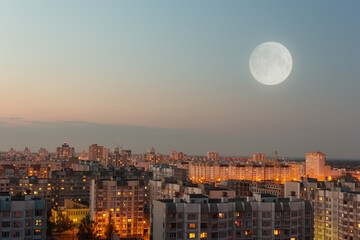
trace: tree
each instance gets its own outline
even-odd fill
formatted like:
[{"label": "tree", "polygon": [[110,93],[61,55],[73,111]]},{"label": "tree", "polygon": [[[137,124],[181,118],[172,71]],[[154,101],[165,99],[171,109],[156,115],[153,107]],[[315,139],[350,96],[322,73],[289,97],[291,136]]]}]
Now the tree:
[{"label": "tree", "polygon": [[110,239],[112,238],[112,234],[116,233],[115,232],[114,220],[113,222],[112,217],[112,216],[111,212],[109,212],[108,223],[105,230],[105,237],[106,239]]},{"label": "tree", "polygon": [[61,232],[69,230],[73,228],[73,223],[70,219],[68,215],[62,214],[64,213],[60,210],[58,210],[56,215],[55,222],[55,227],[56,227],[58,232]]},{"label": "tree", "polygon": [[54,222],[52,221],[51,220],[52,213],[50,208],[49,210],[48,208],[47,213],[47,229],[46,231],[47,237],[51,237],[52,236],[52,232],[55,226]]},{"label": "tree", "polygon": [[90,220],[90,216],[88,215],[82,219],[80,224],[79,226],[79,230],[77,234],[78,240],[90,240],[97,239],[95,227],[95,223],[94,222]]}]

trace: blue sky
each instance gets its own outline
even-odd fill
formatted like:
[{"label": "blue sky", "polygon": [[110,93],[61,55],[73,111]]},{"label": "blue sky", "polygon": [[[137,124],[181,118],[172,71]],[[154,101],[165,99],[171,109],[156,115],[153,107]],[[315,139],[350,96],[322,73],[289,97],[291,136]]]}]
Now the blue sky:
[{"label": "blue sky", "polygon": [[[356,1],[285,1],[65,1],[1,1],[0,6],[0,27],[2,34],[0,41],[0,151],[6,151],[11,147],[22,148],[28,146],[34,151],[41,147],[52,149],[66,140],[80,151],[95,142],[110,147],[113,142],[119,142],[139,153],[152,145],[160,152],[167,153],[173,149],[194,154],[203,154],[208,150],[217,151],[224,155],[249,155],[258,151],[270,154],[276,149],[285,156],[304,156],[306,152],[323,151],[328,157],[358,158],[357,148],[360,142],[359,79],[360,31],[358,11],[360,4]],[[293,70],[288,79],[277,86],[261,85],[251,77],[248,67],[249,56],[255,47],[266,41],[280,42],[290,50],[293,58]],[[96,135],[90,136],[95,124],[114,131],[97,131]],[[82,122],[86,127],[75,127],[67,122]],[[53,123],[45,126],[39,122]]]}]

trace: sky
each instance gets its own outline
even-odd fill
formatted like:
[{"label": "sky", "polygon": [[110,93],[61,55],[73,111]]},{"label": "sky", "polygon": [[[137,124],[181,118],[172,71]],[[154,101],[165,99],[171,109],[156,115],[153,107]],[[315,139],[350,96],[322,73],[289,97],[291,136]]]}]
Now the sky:
[{"label": "sky", "polygon": [[[190,154],[203,155],[208,151],[216,151],[223,155],[247,156],[260,151],[271,156],[276,149],[280,156],[304,157],[307,152],[322,151],[330,158],[359,159],[360,129],[360,79],[360,26],[359,1],[200,1],[0,1],[0,151],[7,151],[12,147],[20,151],[26,146],[35,152],[42,146],[52,151],[66,141],[79,152],[95,142],[110,148],[120,144],[136,153],[144,153],[149,146],[167,155],[172,149]],[[279,42],[288,48],[293,58],[293,67],[290,76],[281,84],[272,86],[262,85],[253,78],[249,70],[249,56],[258,45],[268,41]]]}]

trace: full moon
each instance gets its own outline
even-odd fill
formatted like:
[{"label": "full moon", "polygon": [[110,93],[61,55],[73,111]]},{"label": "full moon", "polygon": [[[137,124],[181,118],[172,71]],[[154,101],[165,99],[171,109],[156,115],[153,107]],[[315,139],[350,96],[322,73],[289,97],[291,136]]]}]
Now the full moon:
[{"label": "full moon", "polygon": [[266,85],[275,85],[280,83],[284,81],[289,75],[292,69],[292,57],[289,51],[286,47],[279,43],[275,42],[265,42],[256,47],[252,53],[250,57],[249,64],[250,71],[254,78],[259,82]]}]

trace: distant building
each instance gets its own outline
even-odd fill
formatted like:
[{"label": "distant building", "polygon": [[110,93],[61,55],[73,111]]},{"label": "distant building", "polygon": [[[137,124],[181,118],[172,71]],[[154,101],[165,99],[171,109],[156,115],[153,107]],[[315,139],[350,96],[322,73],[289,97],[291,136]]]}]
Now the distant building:
[{"label": "distant building", "polygon": [[216,187],[211,184],[194,184],[189,181],[182,181],[171,179],[166,179],[164,178],[160,180],[150,180],[150,195],[151,199],[156,200],[177,198],[181,198],[188,194],[203,194],[211,198],[222,198],[220,197],[236,198],[235,190],[227,188],[221,187]]},{"label": "distant building", "polygon": [[177,152],[173,150],[170,152],[170,154],[169,158],[175,160],[183,159],[187,157],[186,156],[183,152]]},{"label": "distant building", "polygon": [[227,188],[235,190],[236,194],[236,198],[246,197],[251,195],[251,187],[252,181],[246,180],[227,180],[221,182],[221,186],[227,187]]},{"label": "distant building", "polygon": [[148,166],[148,171],[153,173],[153,179],[160,180],[158,179],[165,178],[173,178],[177,180],[187,180],[188,178],[188,170],[186,169],[180,168],[166,164],[153,164]]},{"label": "distant building", "polygon": [[252,161],[253,159],[253,161],[257,161],[262,162],[266,160],[266,155],[259,152],[254,154],[253,155]]},{"label": "distant building", "polygon": [[315,152],[313,153],[307,153],[306,156],[306,176],[309,178],[315,178],[319,180],[320,181],[324,181],[326,177],[329,177],[331,173],[330,172],[330,166],[326,166],[325,163],[326,157],[324,153],[320,152]]},{"label": "distant building", "polygon": [[47,218],[47,214],[46,205],[45,201],[40,198],[35,197],[28,195],[23,196],[19,197],[10,197],[10,193],[0,192],[0,224],[1,240],[19,239],[32,240],[40,239],[45,240],[46,238]]},{"label": "distant building", "polygon": [[38,151],[39,156],[43,158],[44,159],[48,157],[49,155],[48,151],[46,149],[42,148],[41,147]]},{"label": "distant building", "polygon": [[130,162],[129,158],[131,157],[132,153],[132,151],[130,150],[123,150],[122,148],[120,151],[118,147],[114,148],[112,152],[108,152],[106,155],[106,163],[103,165],[107,166],[112,165],[110,166],[117,167],[125,167],[131,165]]},{"label": "distant building", "polygon": [[17,155],[16,154],[16,151],[12,148],[8,151],[8,155],[13,156]]},{"label": "distant building", "polygon": [[27,147],[26,146],[23,152],[23,155],[28,156],[30,156],[31,152],[30,154],[30,149]]},{"label": "distant building", "polygon": [[96,144],[92,144],[94,145],[89,146],[88,160],[90,161],[94,161],[99,162],[103,161],[104,158],[105,160],[106,154],[105,150],[103,146],[99,146]]},{"label": "distant building", "polygon": [[207,158],[213,160],[218,160],[219,158],[219,153],[215,152],[213,152],[209,151],[211,152],[207,152]]},{"label": "distant building", "polygon": [[227,180],[231,179],[242,180],[259,181],[274,180],[283,183],[286,181],[299,180],[302,176],[302,172],[303,166],[300,164],[268,164],[240,163],[212,161],[205,162],[201,161],[192,161],[189,167],[189,178],[194,182],[218,182]]},{"label": "distant building", "polygon": [[269,194],[274,195],[280,198],[283,198],[284,196],[284,184],[272,181],[263,181],[259,182],[252,182],[251,185],[251,191],[254,195],[254,193],[263,194]]},{"label": "distant building", "polygon": [[151,234],[153,239],[160,240],[191,239],[219,239],[223,240],[236,239],[297,239],[312,240],[314,236],[313,209],[311,202],[307,201],[299,201],[294,198],[286,199],[281,199],[269,194],[256,194],[252,197],[240,199],[229,199],[225,197],[218,199],[209,199],[207,196],[199,194],[186,195],[183,199],[176,198],[168,200],[156,200],[152,202],[151,223]]},{"label": "distant building", "polygon": [[74,157],[75,156],[75,152],[74,148],[69,146],[68,143],[65,142],[61,147],[57,147],[56,152],[55,158],[58,159],[68,160],[69,159]]}]

